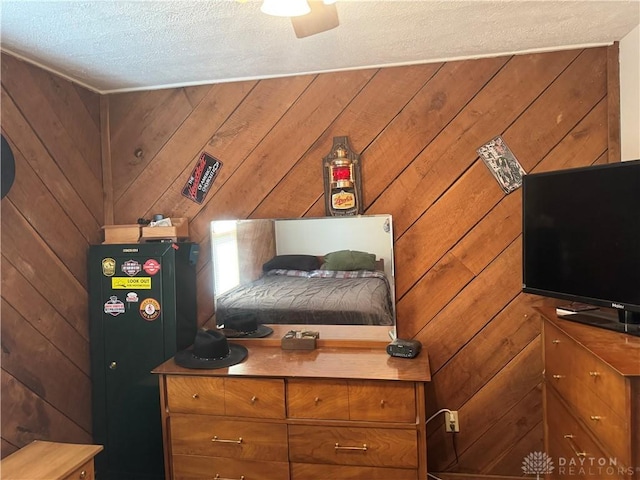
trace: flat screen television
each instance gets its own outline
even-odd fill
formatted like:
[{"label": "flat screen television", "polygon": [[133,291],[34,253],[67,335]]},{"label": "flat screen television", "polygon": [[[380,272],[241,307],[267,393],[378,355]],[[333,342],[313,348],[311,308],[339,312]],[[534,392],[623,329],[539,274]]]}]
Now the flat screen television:
[{"label": "flat screen television", "polygon": [[[624,332],[640,336],[640,160],[577,168],[526,175],[523,179],[523,292],[570,301],[566,309],[572,310],[567,319]],[[572,309],[578,303],[580,308]]]}]

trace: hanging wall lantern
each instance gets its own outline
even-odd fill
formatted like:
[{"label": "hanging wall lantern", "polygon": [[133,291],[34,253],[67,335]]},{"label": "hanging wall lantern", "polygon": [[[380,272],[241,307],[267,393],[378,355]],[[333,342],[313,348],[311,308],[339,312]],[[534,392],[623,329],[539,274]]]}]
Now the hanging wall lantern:
[{"label": "hanging wall lantern", "polygon": [[360,156],[351,150],[346,136],[333,138],[333,146],[330,153],[323,160],[326,216],[342,216],[363,214],[360,160]]}]

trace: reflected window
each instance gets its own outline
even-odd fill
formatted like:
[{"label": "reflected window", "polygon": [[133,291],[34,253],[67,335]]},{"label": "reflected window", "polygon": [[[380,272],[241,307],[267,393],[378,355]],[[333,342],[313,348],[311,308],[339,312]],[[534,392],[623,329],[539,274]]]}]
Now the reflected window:
[{"label": "reflected window", "polygon": [[213,267],[216,295],[219,295],[237,286],[239,281],[238,245],[236,223],[235,219],[228,221],[218,221],[213,223],[212,228],[213,259]]}]

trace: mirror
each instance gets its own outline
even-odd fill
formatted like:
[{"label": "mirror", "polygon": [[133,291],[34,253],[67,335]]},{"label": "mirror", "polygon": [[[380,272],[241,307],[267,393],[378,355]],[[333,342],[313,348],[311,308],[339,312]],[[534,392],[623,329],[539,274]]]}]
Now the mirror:
[{"label": "mirror", "polygon": [[395,301],[392,218],[389,214],[367,216],[279,219],[221,220],[211,222],[211,236],[216,324],[221,327],[230,316],[257,316],[259,324],[336,325],[357,325],[384,326],[387,333],[395,331]]}]

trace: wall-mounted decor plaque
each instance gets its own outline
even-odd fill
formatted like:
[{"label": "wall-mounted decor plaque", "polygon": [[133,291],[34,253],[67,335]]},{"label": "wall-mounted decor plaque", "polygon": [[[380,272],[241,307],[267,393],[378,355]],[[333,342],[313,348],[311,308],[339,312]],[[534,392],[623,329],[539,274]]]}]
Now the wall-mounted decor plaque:
[{"label": "wall-mounted decor plaque", "polygon": [[497,181],[505,193],[510,193],[518,188],[522,185],[522,178],[526,173],[514,155],[504,141],[501,136],[497,136],[476,150],[477,152]]},{"label": "wall-mounted decor plaque", "polygon": [[323,158],[324,183],[326,216],[338,216],[357,215],[363,213],[360,155],[352,151],[346,136],[334,137],[331,152]]}]

